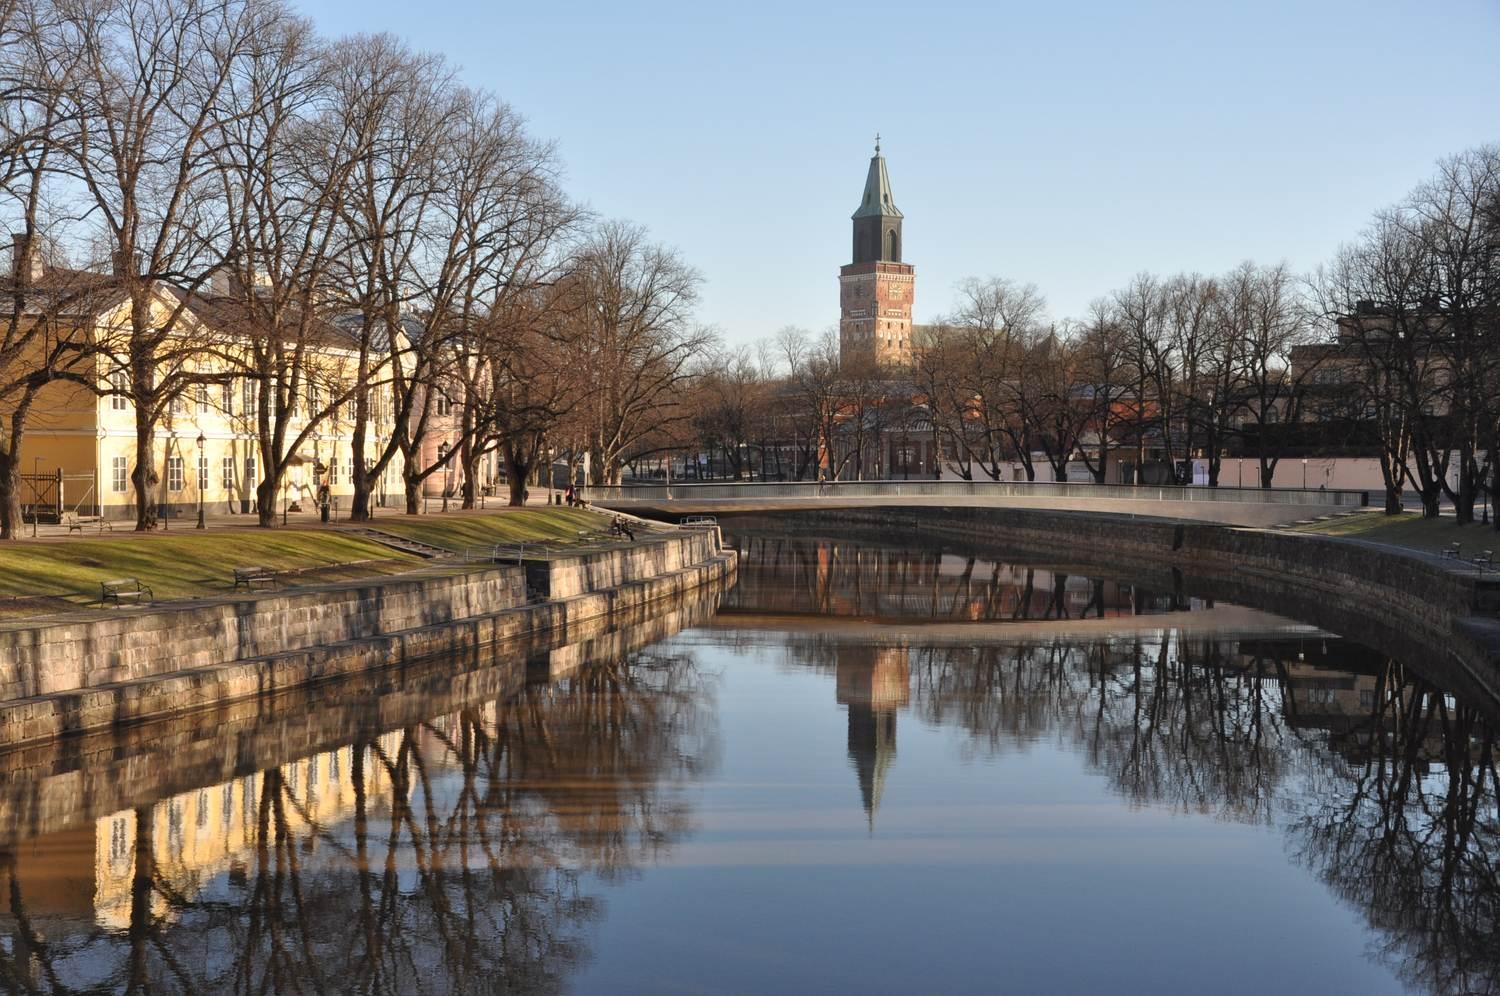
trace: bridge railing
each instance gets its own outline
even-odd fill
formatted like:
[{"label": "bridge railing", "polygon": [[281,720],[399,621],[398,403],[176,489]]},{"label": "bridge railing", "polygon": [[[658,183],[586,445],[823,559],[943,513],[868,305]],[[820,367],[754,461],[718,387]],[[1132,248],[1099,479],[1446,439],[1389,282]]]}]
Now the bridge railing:
[{"label": "bridge railing", "polygon": [[823,497],[868,498],[897,497],[968,498],[1048,498],[1289,504],[1350,508],[1368,506],[1370,498],[1367,491],[1294,488],[1265,489],[1217,486],[1103,485],[1082,482],[904,481],[708,483],[637,484],[587,487],[585,497],[591,501],[634,500],[728,501],[741,500],[812,499]]}]

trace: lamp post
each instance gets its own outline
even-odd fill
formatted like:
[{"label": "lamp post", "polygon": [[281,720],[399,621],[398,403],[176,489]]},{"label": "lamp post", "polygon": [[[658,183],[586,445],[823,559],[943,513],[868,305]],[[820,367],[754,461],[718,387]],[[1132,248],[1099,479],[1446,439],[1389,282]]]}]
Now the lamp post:
[{"label": "lamp post", "polygon": [[547,472],[548,486],[547,503],[550,507],[553,503],[554,480],[555,460],[555,448],[550,446],[546,450],[548,461]]},{"label": "lamp post", "polygon": [[37,455],[34,459],[34,468],[33,479],[31,483],[32,499],[33,539],[38,536],[37,530],[39,519],[39,512],[37,499],[40,479],[39,464],[41,458]]},{"label": "lamp post", "polygon": [[439,444],[438,453],[439,460],[443,465],[443,478],[442,511],[446,513],[449,509],[449,468],[447,462],[449,451],[449,444],[446,440]]},{"label": "lamp post", "polygon": [[198,481],[198,504],[196,528],[202,530],[206,528],[203,490],[205,486],[206,468],[204,452],[206,440],[204,434],[201,430],[196,440],[198,453],[197,471]]},{"label": "lamp post", "polygon": [[1308,462],[1307,458],[1302,458],[1301,462],[1302,464],[1302,486],[1305,491],[1307,485],[1307,466]]}]

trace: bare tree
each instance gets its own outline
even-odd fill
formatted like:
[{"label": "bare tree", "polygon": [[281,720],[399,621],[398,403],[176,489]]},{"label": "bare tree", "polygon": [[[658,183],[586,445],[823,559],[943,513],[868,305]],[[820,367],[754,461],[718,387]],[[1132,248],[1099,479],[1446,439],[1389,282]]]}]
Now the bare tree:
[{"label": "bare tree", "polygon": [[713,336],[690,322],[700,277],[675,251],[649,242],[644,228],[619,221],[602,224],[576,253],[567,276],[568,338],[592,386],[587,400],[593,484],[617,484],[624,457],[645,434],[662,425],[687,418],[676,389],[690,374],[692,362],[712,344]]},{"label": "bare tree", "polygon": [[136,529],[149,529],[155,522],[153,443],[169,404],[197,379],[192,362],[202,347],[202,328],[192,323],[187,295],[173,293],[174,287],[195,293],[232,254],[217,177],[218,152],[229,139],[228,129],[242,110],[231,100],[231,83],[267,21],[279,15],[274,0],[121,0],[114,3],[69,5],[53,43],[76,52],[79,60],[66,85],[67,113],[80,130],[62,168],[75,182],[117,288],[128,301],[124,319],[104,344],[127,379],[126,393],[135,410],[136,458],[132,477],[137,505]]}]

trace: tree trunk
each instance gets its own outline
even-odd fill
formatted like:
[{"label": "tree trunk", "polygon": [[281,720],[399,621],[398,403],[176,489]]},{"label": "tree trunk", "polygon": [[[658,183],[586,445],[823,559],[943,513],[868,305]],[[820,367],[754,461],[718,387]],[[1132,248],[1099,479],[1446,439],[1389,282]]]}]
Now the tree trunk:
[{"label": "tree trunk", "polygon": [[142,405],[136,407],[136,464],[131,476],[137,500],[137,509],[135,531],[148,531],[155,528],[157,521],[157,513],[155,488],[160,481],[154,466],[152,427]]},{"label": "tree trunk", "polygon": [[422,479],[414,472],[410,455],[406,455],[406,465],[403,471],[403,487],[405,503],[405,513],[409,515],[416,515],[421,514],[422,486]]},{"label": "tree trunk", "polygon": [[13,441],[12,449],[8,453],[0,452],[0,540],[15,539],[22,523],[22,511],[19,490],[19,485],[15,455],[19,450]]},{"label": "tree trunk", "polygon": [[264,528],[276,527],[277,523],[276,497],[277,491],[277,482],[269,475],[256,485],[257,525]]}]

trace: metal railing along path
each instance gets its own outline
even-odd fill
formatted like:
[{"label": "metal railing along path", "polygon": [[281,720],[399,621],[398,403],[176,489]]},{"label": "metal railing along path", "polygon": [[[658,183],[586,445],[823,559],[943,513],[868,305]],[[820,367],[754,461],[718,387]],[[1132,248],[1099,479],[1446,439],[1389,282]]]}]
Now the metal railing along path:
[{"label": "metal railing along path", "polygon": [[1113,485],[1060,482],[946,481],[847,481],[820,483],[812,482],[635,484],[587,487],[586,495],[589,501],[647,500],[720,501],[798,499],[912,497],[997,499],[1012,498],[1047,498],[1311,505],[1342,508],[1368,507],[1370,494],[1366,491],[1289,488],[1268,489],[1219,486]]}]

